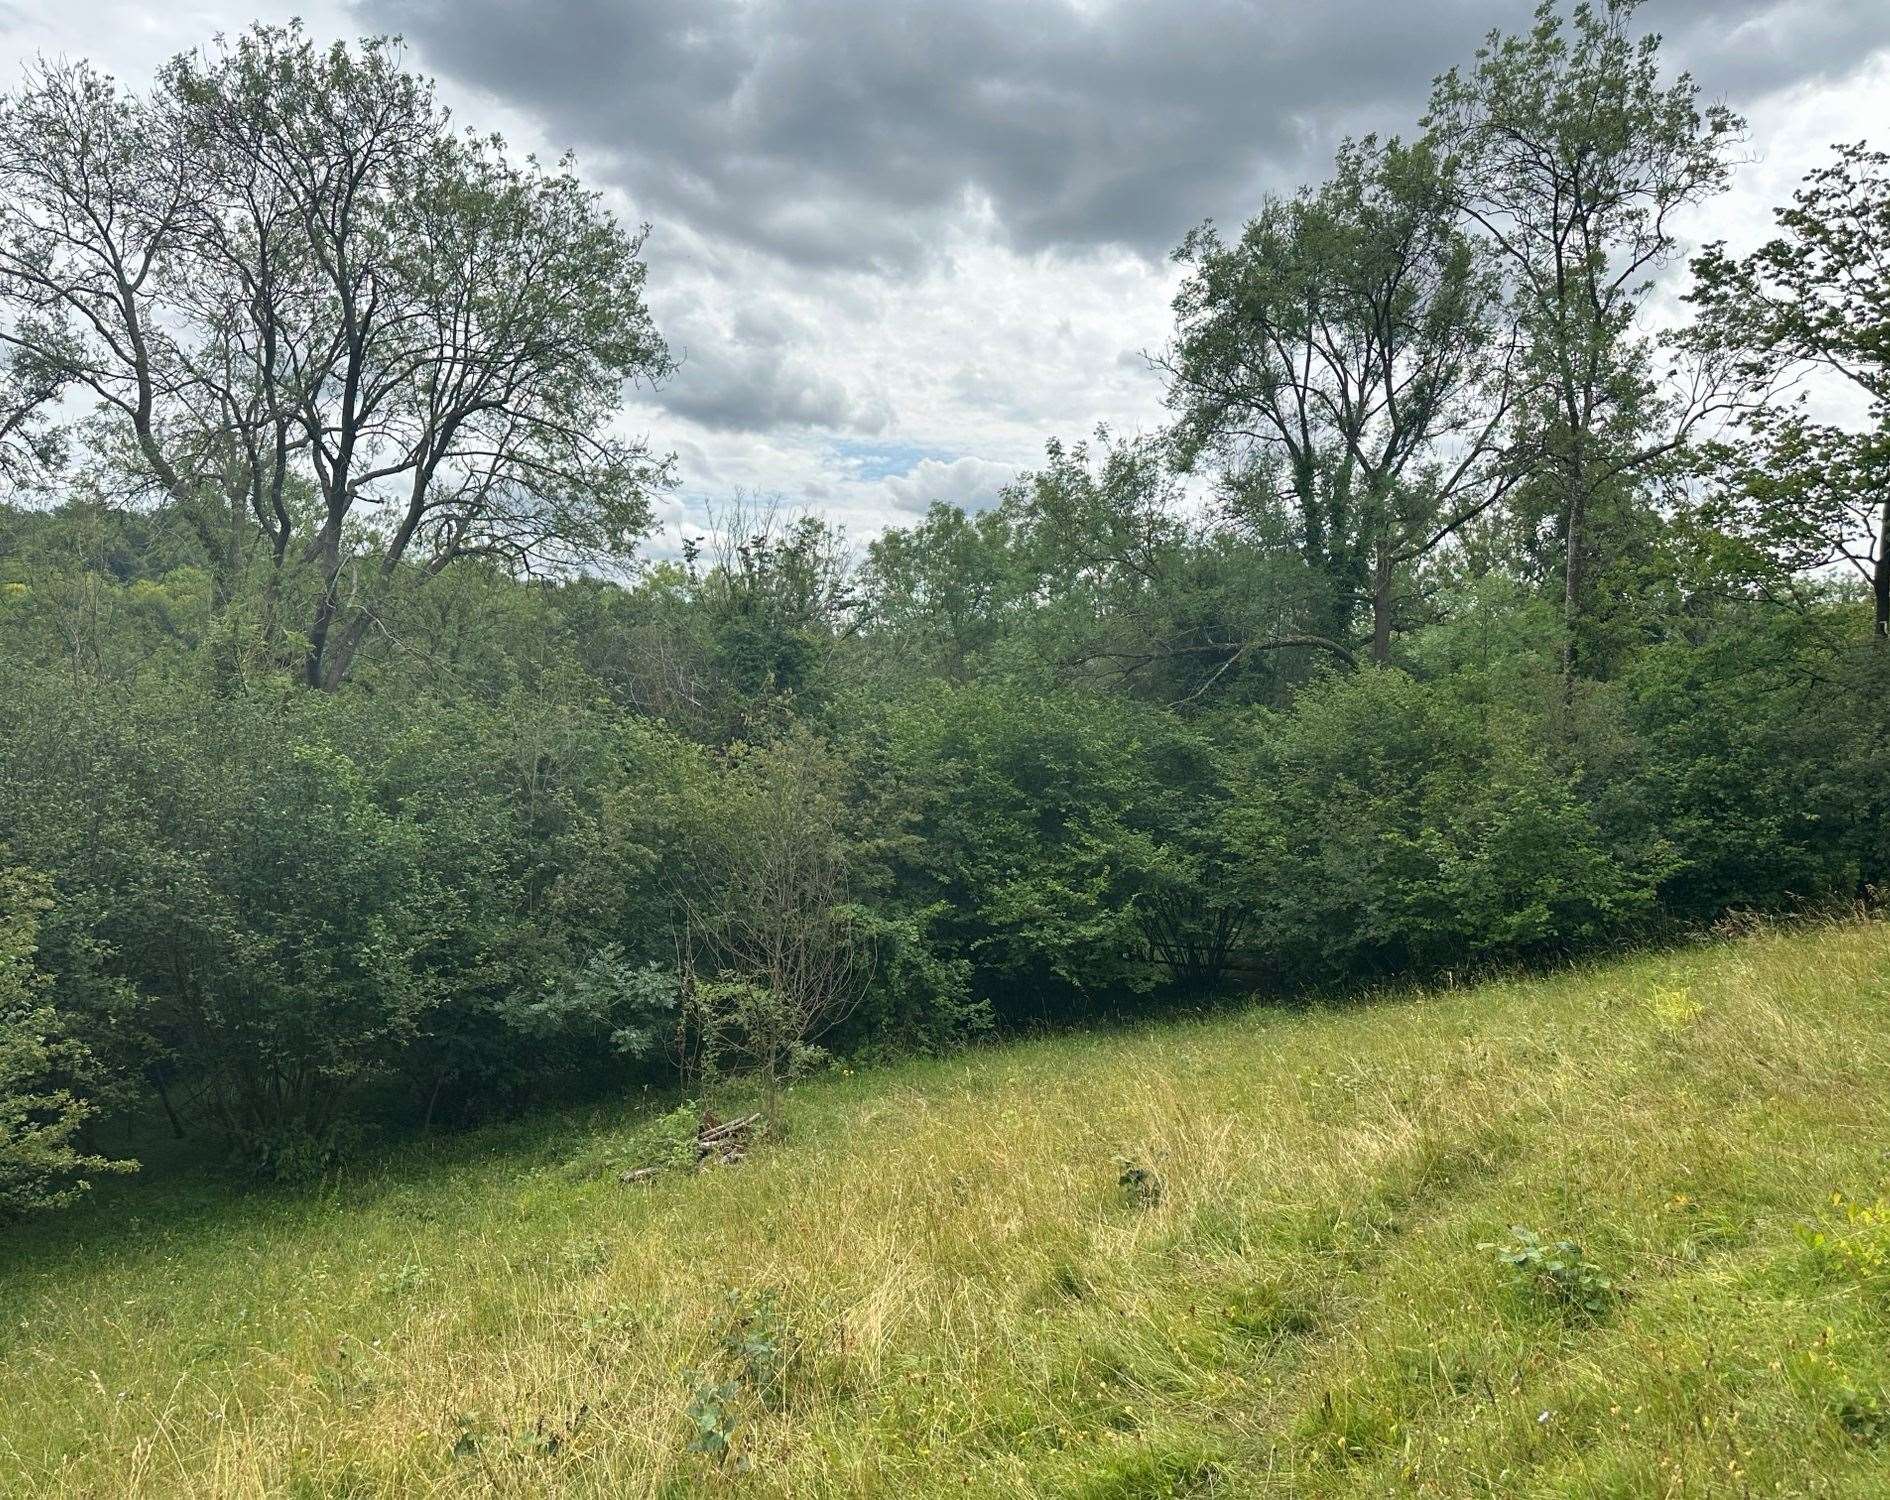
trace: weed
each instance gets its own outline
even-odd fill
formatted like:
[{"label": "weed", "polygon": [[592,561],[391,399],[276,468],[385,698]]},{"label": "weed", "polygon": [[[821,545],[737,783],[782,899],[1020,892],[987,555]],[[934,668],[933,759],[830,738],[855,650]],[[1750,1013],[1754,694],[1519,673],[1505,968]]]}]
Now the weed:
[{"label": "weed", "polygon": [[1653,989],[1646,997],[1644,1003],[1649,1014],[1661,1034],[1670,1037],[1682,1033],[1704,1013],[1705,1007],[1683,987],[1667,987]]},{"label": "weed", "polygon": [[1890,1298],[1890,1200],[1881,1197],[1870,1203],[1856,1201],[1833,1191],[1827,1211],[1817,1223],[1799,1225],[1799,1236],[1827,1276],[1853,1284],[1872,1295]]},{"label": "weed", "polygon": [[727,1462],[732,1454],[732,1439],[741,1421],[734,1408],[741,1393],[740,1382],[733,1380],[716,1382],[699,1377],[696,1390],[685,1412],[693,1430],[687,1448],[689,1452],[707,1455],[719,1465]]},{"label": "weed", "polygon": [[611,1249],[604,1241],[597,1239],[588,1239],[571,1243],[563,1248],[558,1257],[562,1267],[576,1274],[584,1275],[597,1273],[607,1267],[611,1259]]},{"label": "weed", "polygon": [[1155,1169],[1129,1158],[1118,1158],[1118,1186],[1124,1189],[1138,1206],[1152,1209],[1162,1201],[1164,1189],[1163,1181]]},{"label": "weed", "polygon": [[729,1321],[723,1339],[723,1351],[733,1365],[740,1384],[766,1405],[777,1407],[785,1405],[788,1371],[799,1345],[794,1330],[781,1313],[775,1293],[766,1291],[750,1297],[736,1291],[728,1294]]},{"label": "weed", "polygon": [[531,1421],[502,1427],[489,1422],[477,1413],[462,1412],[456,1416],[449,1454],[455,1462],[469,1460],[477,1464],[495,1490],[504,1488],[495,1469],[558,1459],[588,1422],[592,1408],[584,1402],[565,1421],[557,1421],[542,1413]]},{"label": "weed", "polygon": [[414,1260],[410,1259],[398,1266],[379,1274],[376,1279],[378,1288],[384,1295],[395,1297],[409,1296],[425,1289],[432,1281],[432,1275],[426,1267]]},{"label": "weed", "polygon": [[679,1170],[693,1167],[697,1161],[696,1139],[701,1117],[701,1106],[690,1100],[639,1125],[626,1136],[605,1140],[565,1162],[565,1174],[577,1180],[589,1180],[644,1168]]},{"label": "weed", "polygon": [[699,1373],[695,1376],[695,1390],[685,1413],[692,1429],[687,1451],[706,1455],[722,1466],[734,1457],[738,1467],[747,1467],[747,1459],[732,1452],[734,1435],[741,1424],[740,1404],[747,1399],[779,1412],[787,1406],[789,1369],[797,1355],[799,1341],[792,1326],[782,1313],[772,1290],[753,1295],[731,1290],[725,1298],[726,1319],[719,1344],[724,1368],[723,1378]]},{"label": "weed", "polygon": [[1536,1232],[1520,1225],[1513,1225],[1507,1242],[1479,1244],[1479,1249],[1493,1254],[1498,1262],[1511,1269],[1515,1283],[1529,1294],[1569,1315],[1598,1320],[1608,1314],[1622,1294],[1617,1282],[1587,1257],[1579,1243],[1565,1239],[1546,1241]]},{"label": "weed", "polygon": [[1882,1393],[1846,1389],[1836,1394],[1831,1404],[1832,1415],[1841,1429],[1850,1437],[1860,1443],[1875,1446],[1890,1439],[1890,1404]]}]

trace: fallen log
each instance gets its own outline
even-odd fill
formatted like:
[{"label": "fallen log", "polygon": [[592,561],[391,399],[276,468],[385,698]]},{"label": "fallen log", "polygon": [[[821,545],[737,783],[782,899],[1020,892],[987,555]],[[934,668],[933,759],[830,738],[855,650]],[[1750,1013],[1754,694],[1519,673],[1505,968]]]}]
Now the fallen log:
[{"label": "fallen log", "polygon": [[750,1130],[762,1117],[759,1111],[739,1119],[717,1124],[713,1115],[705,1115],[703,1125],[698,1134],[698,1139],[704,1141],[713,1140],[729,1134]]},{"label": "fallen log", "polygon": [[759,1111],[740,1119],[723,1123],[710,1124],[711,1117],[705,1116],[704,1124],[697,1134],[698,1148],[708,1148],[719,1142],[738,1137],[745,1140],[762,1117]]}]

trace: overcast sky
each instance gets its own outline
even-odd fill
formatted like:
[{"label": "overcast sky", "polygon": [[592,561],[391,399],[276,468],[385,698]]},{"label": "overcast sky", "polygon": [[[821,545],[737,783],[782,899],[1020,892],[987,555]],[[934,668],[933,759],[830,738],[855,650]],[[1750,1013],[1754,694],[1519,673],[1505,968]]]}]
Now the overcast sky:
[{"label": "overcast sky", "polygon": [[[681,487],[664,511],[671,536],[718,497],[746,489],[832,513],[858,537],[920,513],[933,498],[983,505],[1055,435],[1078,438],[1103,420],[1128,433],[1161,424],[1160,391],[1141,354],[1165,341],[1174,278],[1166,253],[1201,218],[1238,225],[1266,193],[1318,178],[1344,133],[1411,131],[1434,74],[1469,57],[1490,27],[1525,28],[1523,0],[371,0],[0,0],[0,69],[9,83],[32,53],[84,56],[138,85],[168,56],[251,21],[301,15],[319,38],[398,31],[460,119],[546,155],[575,150],[581,171],[627,219],[649,221],[649,299],[682,370],[627,415],[632,427],[678,455]],[[1730,192],[1688,225],[1693,236],[1753,244],[1798,179],[1840,140],[1890,141],[1890,0],[1647,0],[1641,19],[1667,37],[1667,57],[1750,118],[1752,155]]]}]

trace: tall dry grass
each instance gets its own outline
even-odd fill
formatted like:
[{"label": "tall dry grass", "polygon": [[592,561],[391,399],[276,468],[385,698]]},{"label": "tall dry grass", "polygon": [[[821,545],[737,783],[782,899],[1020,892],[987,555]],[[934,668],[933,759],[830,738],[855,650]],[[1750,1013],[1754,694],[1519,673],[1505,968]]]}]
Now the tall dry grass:
[{"label": "tall dry grass", "polygon": [[[614,1173],[638,1120],[545,1125],[432,1153],[416,1148],[316,1196],[235,1195],[146,1181],[17,1241],[0,1280],[0,1479],[11,1492],[111,1496],[392,1495],[1647,1495],[1890,1494],[1890,1292],[1812,1239],[1839,1212],[1890,1189],[1890,928],[1859,922],[1746,938],[1534,978],[1295,1014],[1271,1011],[1017,1046],[805,1085],[790,1102],[790,1134],[737,1167],[625,1188]],[[1623,1292],[1606,1317],[1582,1318],[1510,1278],[1486,1248],[1514,1223],[1576,1240]],[[719,1388],[729,1456],[689,1452],[691,1402]]]}]

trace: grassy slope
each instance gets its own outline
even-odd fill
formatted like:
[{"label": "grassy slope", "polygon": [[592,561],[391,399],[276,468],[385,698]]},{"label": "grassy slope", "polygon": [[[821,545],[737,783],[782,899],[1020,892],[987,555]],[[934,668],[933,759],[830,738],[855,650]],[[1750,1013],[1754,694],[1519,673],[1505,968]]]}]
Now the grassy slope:
[{"label": "grassy slope", "polygon": [[[791,1137],[738,1167],[626,1189],[606,1167],[636,1121],[603,1119],[412,1152],[318,1200],[146,1182],[15,1240],[0,1278],[0,1482],[15,1491],[98,1494],[1153,1495],[1890,1494],[1890,1312],[1883,1291],[1807,1247],[1797,1226],[1830,1216],[1833,1190],[1873,1200],[1890,1179],[1890,925],[1758,937],[1533,980],[1304,1014],[1251,1013],[819,1080],[794,1098]],[[1482,1243],[1515,1221],[1576,1237],[1629,1291],[1612,1315],[1587,1324],[1508,1284]],[[776,1402],[751,1395],[727,1346],[731,1294],[775,1298],[774,1324],[749,1330],[792,1354]],[[734,1382],[742,1473],[687,1453],[686,1406],[703,1379]],[[1118,1156],[1146,1163],[1163,1183],[1153,1205],[1118,1185]]]}]

